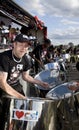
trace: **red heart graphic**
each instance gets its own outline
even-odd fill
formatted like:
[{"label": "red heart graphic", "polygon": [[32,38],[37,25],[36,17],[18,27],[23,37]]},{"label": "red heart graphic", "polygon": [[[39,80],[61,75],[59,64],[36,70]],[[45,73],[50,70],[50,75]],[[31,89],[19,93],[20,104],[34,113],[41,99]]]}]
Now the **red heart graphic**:
[{"label": "red heart graphic", "polygon": [[16,111],[16,115],[18,118],[19,120],[24,114],[24,112],[22,111]]}]

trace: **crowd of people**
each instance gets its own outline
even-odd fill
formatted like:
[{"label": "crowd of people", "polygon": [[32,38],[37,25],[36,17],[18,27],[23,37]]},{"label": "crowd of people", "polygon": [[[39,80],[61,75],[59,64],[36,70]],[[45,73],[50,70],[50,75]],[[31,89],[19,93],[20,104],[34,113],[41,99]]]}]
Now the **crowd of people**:
[{"label": "crowd of people", "polygon": [[58,59],[62,59],[64,62],[69,63],[76,63],[79,59],[79,51],[77,47],[75,46],[65,46],[63,45],[55,46],[52,44],[50,39],[46,39],[43,43],[43,44],[38,45],[37,43],[37,46],[32,50],[34,51],[29,52],[29,55],[34,59],[32,63],[31,61],[32,65],[34,71],[35,69],[35,74],[39,73],[42,67],[42,70],[46,69],[44,67],[45,64],[54,62],[60,60]]}]

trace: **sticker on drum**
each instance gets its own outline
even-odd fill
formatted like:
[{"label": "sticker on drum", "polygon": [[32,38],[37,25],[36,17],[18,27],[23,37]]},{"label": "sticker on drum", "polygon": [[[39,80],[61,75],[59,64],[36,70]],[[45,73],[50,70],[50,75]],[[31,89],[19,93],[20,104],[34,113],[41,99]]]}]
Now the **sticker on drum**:
[{"label": "sticker on drum", "polygon": [[38,121],[38,111],[30,110],[26,110],[20,109],[22,110],[18,109],[13,109],[12,111],[13,115],[12,113],[12,119],[17,120],[30,121]]},{"label": "sticker on drum", "polygon": [[69,82],[62,84],[57,86],[49,91],[46,95],[47,98],[55,100],[63,99],[71,97],[73,93],[73,91],[68,88],[69,84]]}]

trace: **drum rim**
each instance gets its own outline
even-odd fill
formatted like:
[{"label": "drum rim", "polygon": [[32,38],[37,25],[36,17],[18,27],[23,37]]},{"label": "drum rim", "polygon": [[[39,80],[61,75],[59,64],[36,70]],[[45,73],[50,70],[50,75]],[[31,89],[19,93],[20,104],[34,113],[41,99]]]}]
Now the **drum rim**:
[{"label": "drum rim", "polygon": [[18,101],[22,100],[27,101],[31,101],[44,102],[44,101],[47,102],[52,102],[54,101],[48,98],[36,97],[29,97],[25,99],[18,98],[8,95],[4,95],[3,98],[11,99],[16,100],[20,100]]},{"label": "drum rim", "polygon": [[[65,83],[56,86],[56,87],[53,88],[46,94],[46,98],[52,99],[52,100],[64,100],[65,98],[68,98],[71,97],[72,95],[75,95],[79,93],[79,91],[76,92],[69,89],[70,92],[68,92],[67,94],[69,93],[70,95],[67,95],[67,96],[65,95],[65,96],[64,95],[58,98],[55,98],[53,95],[52,97],[47,96],[53,91],[58,88],[61,87],[61,85],[68,85],[69,83],[71,83],[71,82],[75,82],[75,81],[65,82]],[[66,97],[65,97],[66,96]]]}]

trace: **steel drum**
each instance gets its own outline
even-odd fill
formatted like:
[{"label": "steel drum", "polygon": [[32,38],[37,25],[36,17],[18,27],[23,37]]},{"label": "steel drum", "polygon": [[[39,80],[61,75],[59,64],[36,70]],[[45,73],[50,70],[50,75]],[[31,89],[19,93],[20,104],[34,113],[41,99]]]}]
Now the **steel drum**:
[{"label": "steel drum", "polygon": [[[35,76],[34,78],[39,80],[44,81],[50,84],[50,88],[48,88],[48,89],[49,90],[57,85],[65,82],[66,80],[66,76],[64,72],[57,70],[59,69],[54,69],[52,70],[46,70],[42,71]],[[47,88],[44,88],[38,85],[35,85],[36,87],[43,90],[47,90],[47,89]]]},{"label": "steel drum", "polygon": [[54,69],[55,70],[57,70],[55,69],[60,70],[60,66],[59,66],[58,62],[51,62],[53,63],[48,63],[44,65],[45,69],[45,70],[49,70]]},{"label": "steel drum", "polygon": [[5,114],[7,118],[4,124],[4,130],[59,130],[57,129],[56,118],[56,103],[52,100],[45,99],[41,98],[33,98],[33,97],[26,100],[18,99],[12,98],[14,97],[7,96],[3,98],[7,100],[8,101],[9,99],[9,107],[7,108],[10,108],[6,110],[6,114]]},{"label": "steel drum", "polygon": [[72,86],[73,86],[74,82],[74,81],[70,82],[67,82],[63,84],[57,86],[51,90],[47,93],[46,97],[53,100],[57,102],[58,100],[57,109],[57,118],[58,130],[79,130],[79,91],[73,91],[70,89],[68,88]]},{"label": "steel drum", "polygon": [[60,70],[65,71],[66,71],[65,63],[65,59],[61,58],[59,60],[58,58],[58,63],[60,66]]}]

